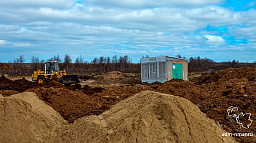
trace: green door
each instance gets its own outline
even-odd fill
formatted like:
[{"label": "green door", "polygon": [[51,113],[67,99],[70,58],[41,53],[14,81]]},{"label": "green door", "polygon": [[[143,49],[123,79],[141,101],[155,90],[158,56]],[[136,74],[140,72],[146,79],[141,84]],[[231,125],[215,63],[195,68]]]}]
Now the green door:
[{"label": "green door", "polygon": [[182,64],[172,64],[172,78],[175,79],[183,79],[183,69]]}]

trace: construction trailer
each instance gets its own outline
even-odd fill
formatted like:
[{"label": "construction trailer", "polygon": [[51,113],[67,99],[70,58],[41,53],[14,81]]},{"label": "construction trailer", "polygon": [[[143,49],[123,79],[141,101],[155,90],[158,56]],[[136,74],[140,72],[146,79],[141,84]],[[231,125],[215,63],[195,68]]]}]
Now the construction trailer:
[{"label": "construction trailer", "polygon": [[188,80],[188,60],[186,59],[173,57],[165,56],[161,56],[157,57],[153,57],[143,58],[141,60],[141,81],[144,82],[151,83],[155,82],[159,82],[163,83],[169,80],[174,79],[179,79]]}]

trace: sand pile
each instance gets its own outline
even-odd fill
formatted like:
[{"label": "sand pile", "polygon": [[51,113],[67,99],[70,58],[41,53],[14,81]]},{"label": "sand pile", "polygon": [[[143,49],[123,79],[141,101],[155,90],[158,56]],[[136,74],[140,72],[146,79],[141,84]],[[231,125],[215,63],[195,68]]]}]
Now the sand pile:
[{"label": "sand pile", "polygon": [[0,120],[2,121],[0,133],[0,140],[4,142],[182,142],[219,142],[235,142],[233,138],[220,136],[226,131],[224,131],[216,125],[214,121],[207,118],[192,102],[180,97],[148,91],[143,91],[143,92],[136,94],[132,97],[126,99],[111,107],[111,109],[98,116],[93,115],[86,117],[82,117],[71,124],[67,124],[60,115],[38,98],[34,93],[28,92],[10,96],[11,97],[0,97],[0,109],[1,113]]},{"label": "sand pile", "polygon": [[0,129],[1,127],[0,134],[0,138],[1,142],[32,142],[50,142],[57,136],[58,132],[62,126],[66,123],[60,115],[49,106],[47,105],[36,96],[35,93],[29,92],[25,92],[7,97],[0,97],[0,122],[1,120]]},{"label": "sand pile", "polygon": [[214,142],[218,143],[223,142],[231,143],[236,141],[233,138],[220,136],[226,132],[216,125],[214,121],[206,117],[198,108],[198,107],[191,102],[183,98],[166,94],[163,94],[150,91],[144,91],[120,102],[113,106],[107,111],[97,117],[96,116],[92,116],[81,118],[76,121],[71,125],[69,134],[65,137],[64,141],[71,142],[94,142],[179,142],[183,143],[192,142]]}]

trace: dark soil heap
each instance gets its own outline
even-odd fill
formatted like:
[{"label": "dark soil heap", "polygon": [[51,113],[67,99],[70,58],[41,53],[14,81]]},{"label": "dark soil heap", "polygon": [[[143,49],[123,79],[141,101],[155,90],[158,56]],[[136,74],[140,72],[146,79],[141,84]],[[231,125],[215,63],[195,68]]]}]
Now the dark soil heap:
[{"label": "dark soil heap", "polygon": [[6,77],[2,75],[0,79],[0,90],[14,90],[20,92],[22,92],[30,88],[36,87],[37,85],[37,83],[30,82],[24,79],[24,78],[20,80],[13,81],[9,79],[5,78]]},{"label": "dark soil heap", "polygon": [[256,73],[255,68],[246,67],[244,68],[230,68],[228,69],[215,72],[210,72],[212,73],[208,74],[198,77],[194,78],[192,81],[196,82],[198,84],[205,84],[215,82],[222,81],[226,81],[234,79],[247,79],[248,81],[252,81],[256,82]]}]

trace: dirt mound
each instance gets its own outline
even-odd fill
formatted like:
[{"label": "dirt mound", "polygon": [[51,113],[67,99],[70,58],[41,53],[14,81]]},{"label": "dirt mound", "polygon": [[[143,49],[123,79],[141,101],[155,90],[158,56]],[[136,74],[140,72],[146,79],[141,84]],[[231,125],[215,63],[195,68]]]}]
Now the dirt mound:
[{"label": "dirt mound", "polygon": [[122,100],[134,95],[135,94],[145,90],[151,90],[153,89],[148,86],[139,85],[135,86],[126,86],[118,87],[108,88],[99,93],[96,93],[91,96],[92,97],[100,97],[100,100],[99,100],[105,108],[106,109],[108,109],[113,105],[121,101]]},{"label": "dirt mound", "polygon": [[13,81],[9,79],[5,78],[5,76],[1,76],[0,81],[0,90],[14,90],[20,92],[22,92],[30,88],[32,88],[38,86],[38,84],[34,82],[27,81],[25,78],[18,80]]},{"label": "dirt mound", "polygon": [[[60,87],[64,87],[64,85],[58,82],[54,81],[46,82],[42,84],[38,84],[37,82],[31,82],[27,80],[24,78],[17,80],[14,81],[9,79],[2,75],[0,78],[0,90],[11,90],[16,91],[20,93],[23,92],[28,89],[39,87],[53,87],[57,88]],[[10,91],[9,93],[5,94],[2,94],[7,96],[12,95]],[[15,92],[14,94],[16,94]]]},{"label": "dirt mound", "polygon": [[18,91],[10,90],[0,90],[0,94],[2,94],[4,96],[8,96],[20,93]]},{"label": "dirt mound", "polygon": [[93,115],[98,115],[108,109],[113,105],[124,99],[129,97],[144,90],[151,90],[151,88],[147,86],[137,85],[139,86],[129,86],[110,88],[104,90],[101,88],[93,88],[85,86],[84,88],[56,88],[52,87],[48,88],[43,87],[31,89],[26,90],[29,92],[35,92],[40,99],[44,101],[54,109],[59,112],[64,119],[68,120],[69,123],[71,123],[75,120],[84,116]]},{"label": "dirt mound", "polygon": [[44,101],[49,105],[55,110],[59,112],[63,118],[67,120],[70,123],[77,119],[78,118],[89,115],[96,114],[96,115],[101,113],[105,110],[101,103],[102,102],[97,101],[97,98],[90,97],[79,90],[74,91],[66,89],[67,88],[56,88],[50,87],[52,88],[46,88],[43,87],[39,88],[26,90],[31,92],[35,92],[40,99]]},{"label": "dirt mound", "polygon": [[213,82],[216,82],[220,80],[225,81],[225,80],[236,79],[248,79],[248,81],[256,81],[256,68],[244,67],[246,68],[231,68],[224,70],[219,71],[210,73],[210,74],[203,75],[199,77],[192,79],[192,81],[196,82],[198,84],[205,84]]},{"label": "dirt mound", "polygon": [[46,87],[55,87],[55,88],[59,87],[63,87],[65,86],[61,83],[54,80],[48,82],[44,82],[44,83],[37,86],[39,86],[43,87],[41,86]]},{"label": "dirt mound", "polygon": [[36,97],[34,93],[27,92],[7,97],[0,97],[0,120],[2,121],[0,133],[0,140],[4,142],[219,142],[235,142],[233,138],[229,137],[222,137],[220,133],[225,132],[215,124],[215,122],[209,119],[193,104],[188,100],[175,96],[148,91],[144,91],[133,96],[111,107],[111,109],[98,116],[93,115],[91,116],[80,118],[71,124],[67,124],[60,115],[49,106],[44,103]]},{"label": "dirt mound", "polygon": [[[201,111],[205,113],[209,118],[213,119],[221,125],[227,132],[232,133],[256,133],[256,129],[254,128],[256,125],[255,119],[256,115],[256,82],[249,79],[253,79],[249,77],[244,73],[249,73],[250,76],[252,76],[250,72],[255,72],[250,68],[240,68],[236,69],[229,69],[225,71],[218,71],[213,75],[219,75],[219,78],[214,78],[209,75],[204,75],[194,81],[199,82],[200,84],[192,82],[186,82],[172,81],[157,85],[152,84],[151,86],[154,86],[155,91],[183,97],[191,101],[199,107]],[[240,112],[247,113],[251,113],[252,121],[251,128],[247,129],[241,128],[240,124],[236,123],[236,119],[232,119],[227,116],[227,109],[231,106],[238,107]],[[242,137],[236,136],[236,140],[240,142],[256,142],[256,137]],[[240,75],[235,75],[238,73],[232,73],[238,70]],[[210,77],[209,81],[204,81],[208,76]],[[221,74],[224,74],[222,79]]]},{"label": "dirt mound", "polygon": [[0,138],[1,142],[50,142],[58,135],[57,132],[59,130],[66,124],[62,117],[55,111],[49,106],[44,103],[40,100],[38,98],[34,93],[29,92],[25,92],[20,94],[14,95],[7,97],[0,97],[0,117],[1,123]]},{"label": "dirt mound", "polygon": [[81,84],[74,84],[76,85],[71,85],[71,86],[67,88],[70,90],[74,90],[72,91],[79,90],[84,91],[82,92],[88,95],[93,95],[91,94],[102,92],[102,90],[105,90],[103,88],[99,87],[91,87],[87,85],[84,85],[83,89],[81,86]]},{"label": "dirt mound", "polygon": [[106,84],[112,84],[123,83],[127,76],[125,75],[126,74],[119,71],[111,71],[113,72],[109,72],[102,74],[104,75],[99,75],[96,77],[95,78],[95,79],[97,83]]},{"label": "dirt mound", "polygon": [[125,79],[126,75],[123,73],[119,71],[111,71],[113,72],[109,72],[103,75],[103,81],[108,82],[118,82],[124,79]]},{"label": "dirt mound", "polygon": [[[70,133],[63,139],[67,142],[71,141],[74,142],[84,142],[86,138],[86,142],[196,142],[217,142],[215,143],[225,142],[230,143],[235,141],[233,138],[221,136],[225,131],[216,125],[214,121],[209,119],[191,102],[185,99],[175,96],[148,91],[143,91],[111,107],[111,109],[98,116],[98,120],[95,116],[82,118],[74,122],[71,127]],[[86,130],[88,124],[90,131]],[[90,136],[87,136],[89,132]]]}]

